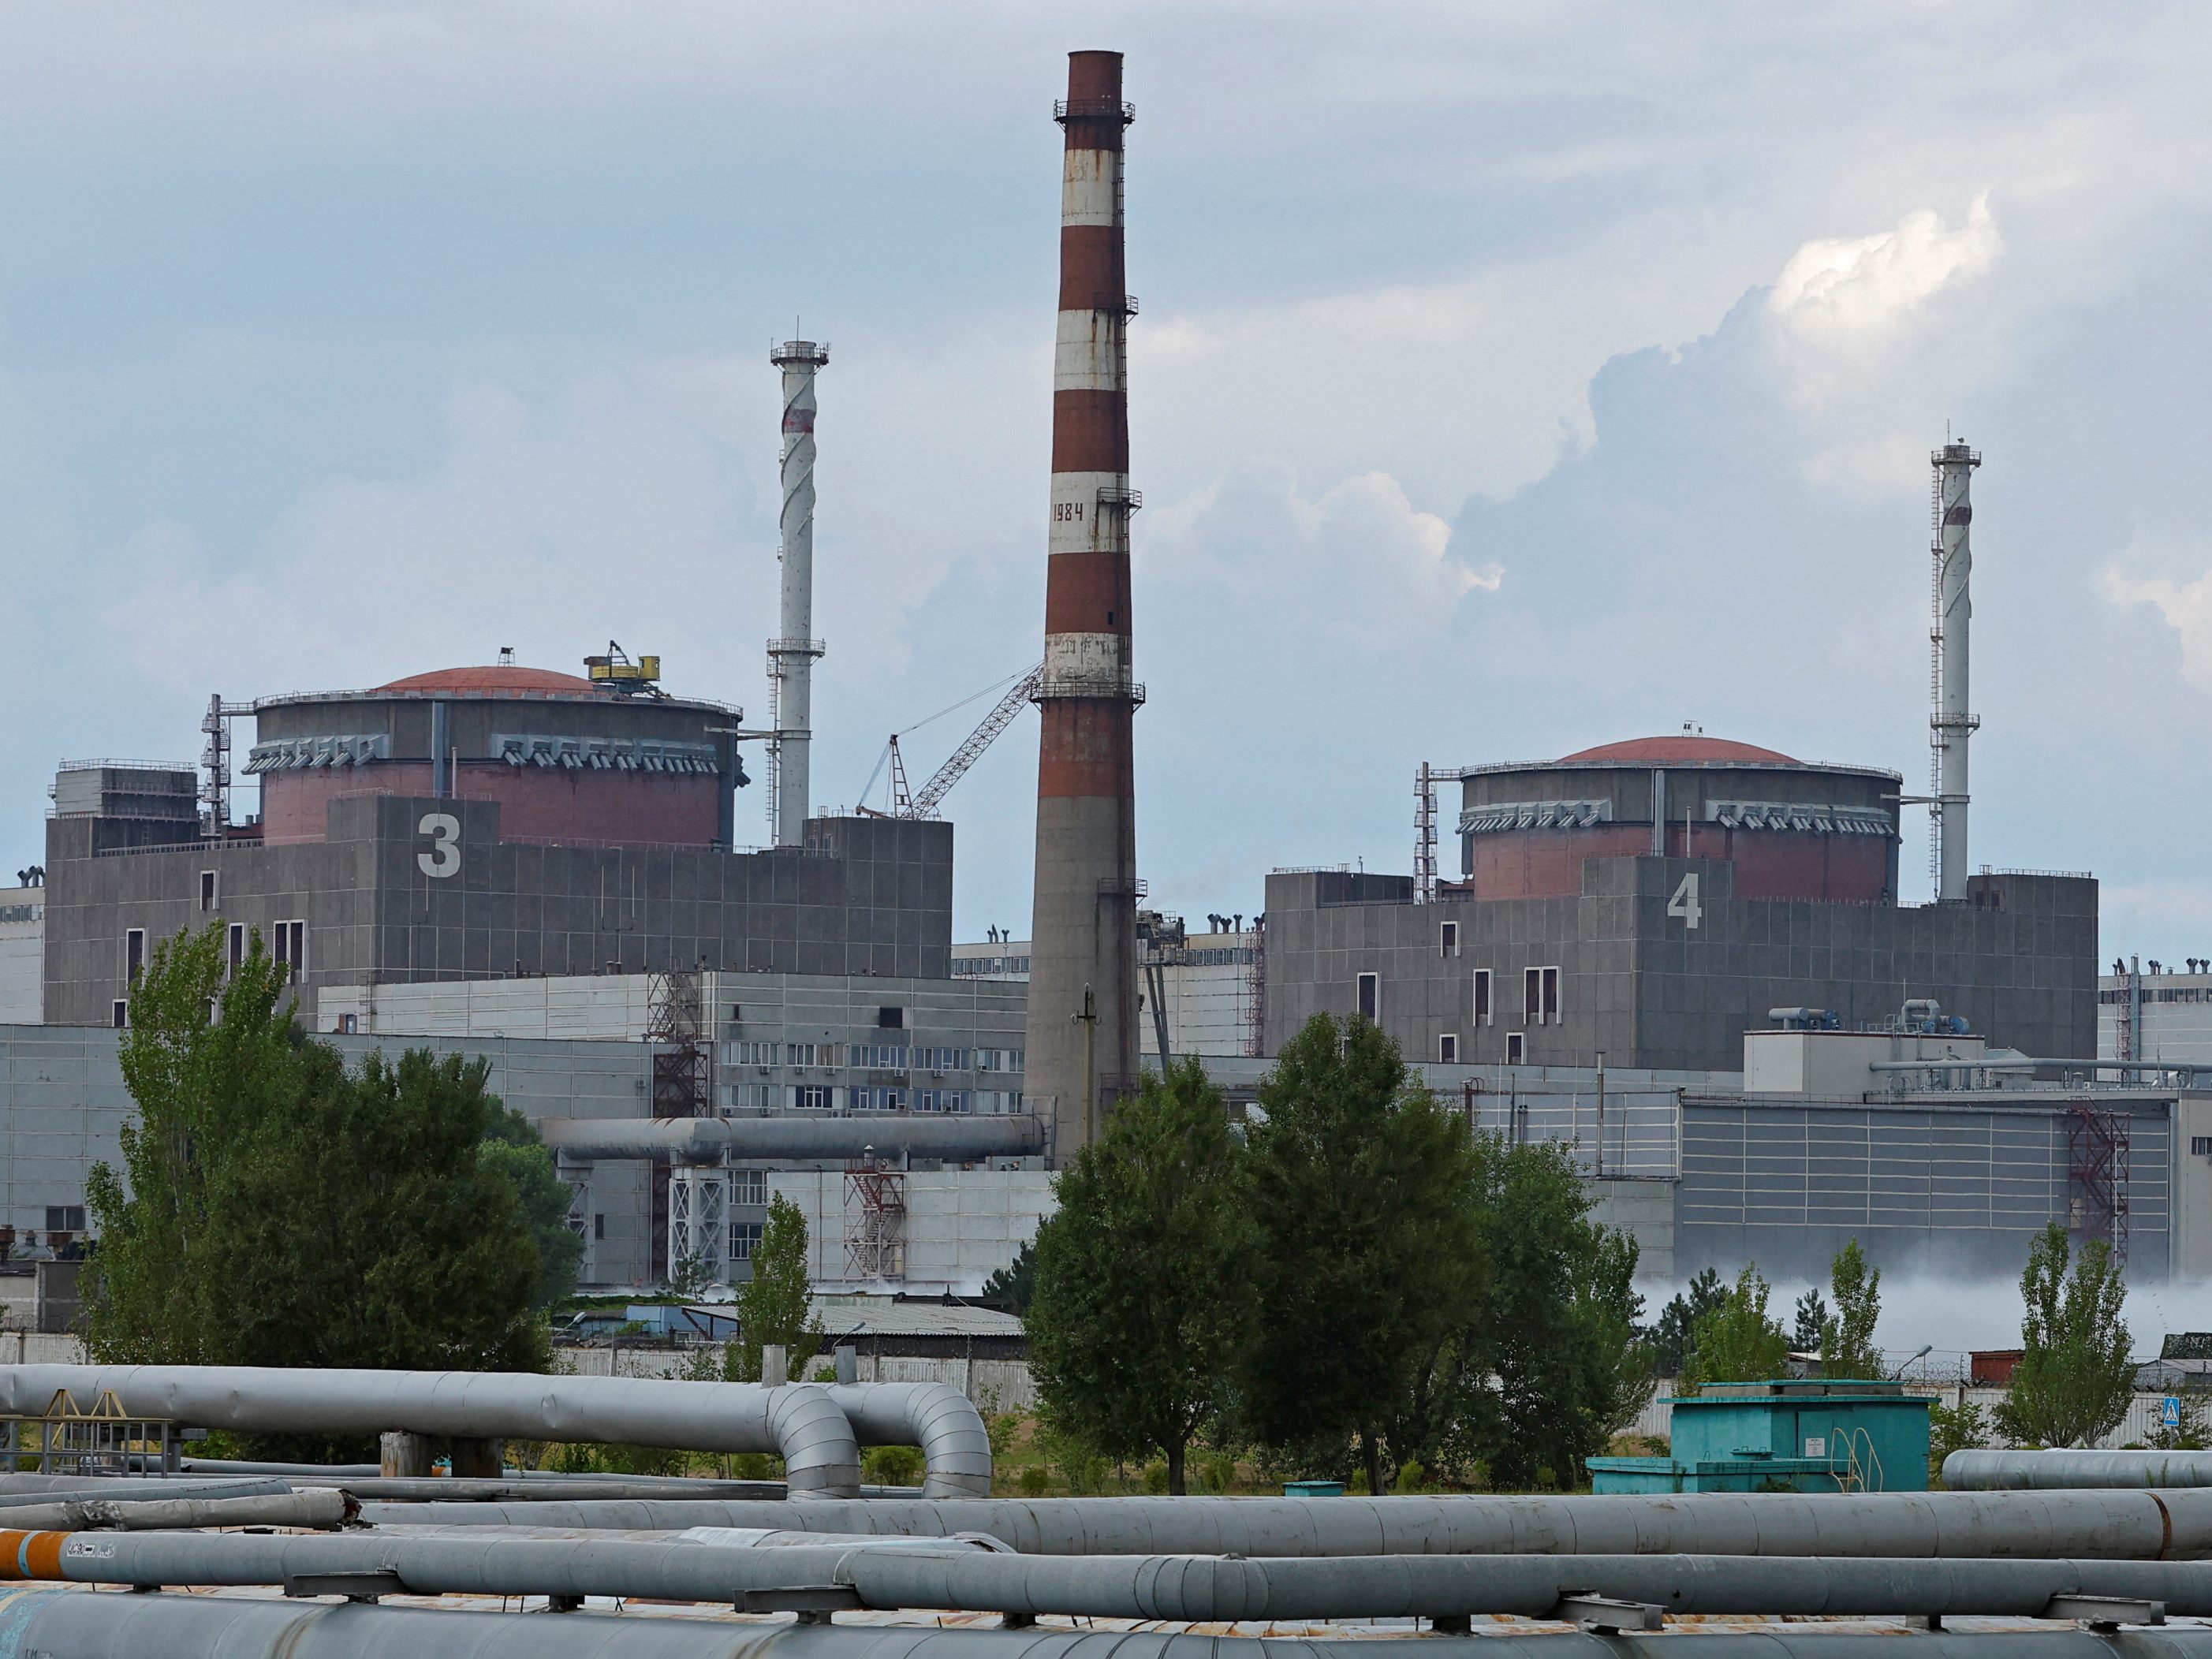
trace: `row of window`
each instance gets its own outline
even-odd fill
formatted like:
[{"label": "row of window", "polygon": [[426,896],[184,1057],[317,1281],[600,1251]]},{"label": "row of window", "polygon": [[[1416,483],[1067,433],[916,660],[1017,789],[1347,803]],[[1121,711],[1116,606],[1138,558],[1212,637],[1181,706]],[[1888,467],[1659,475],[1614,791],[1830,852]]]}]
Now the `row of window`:
[{"label": "row of window", "polygon": [[1004,974],[1027,974],[1030,969],[1030,958],[1027,957],[999,956],[992,957],[956,957],[951,960],[951,969],[953,977],[980,976]]},{"label": "row of window", "polygon": [[[1557,966],[1529,967],[1523,971],[1522,1024],[1540,1026],[1559,1024],[1561,1018],[1560,970]],[[1471,1019],[1478,1026],[1491,1026],[1494,1019],[1492,969],[1480,968],[1471,973],[1470,1001]],[[1378,972],[1362,972],[1357,975],[1355,1010],[1361,1017],[1380,1022],[1382,979]],[[1444,923],[1445,929],[1456,929],[1456,923]]]},{"label": "row of window", "polygon": [[[1445,1032],[1438,1036],[1437,1063],[1449,1065],[1460,1063],[1461,1059],[1459,1035]],[[1511,1031],[1506,1035],[1504,1062],[1510,1065],[1524,1064],[1526,1054],[1526,1037],[1522,1031]]]},{"label": "row of window", "polygon": [[775,1066],[904,1072],[912,1071],[935,1073],[958,1071],[1021,1072],[1025,1068],[1025,1049],[859,1043],[799,1042],[744,1040],[725,1044],[726,1063],[739,1066]]},{"label": "row of window", "polygon": [[[962,1088],[914,1088],[899,1085],[738,1084],[727,1087],[724,1109],[742,1114],[784,1110],[1009,1114],[1022,1111],[1024,1096],[1018,1091],[981,1091]],[[734,1197],[732,1202],[766,1201]]]},{"label": "row of window", "polygon": [[[303,919],[286,919],[270,924],[266,935],[267,948],[276,963],[290,969],[290,977],[297,981],[307,970],[307,925]],[[123,972],[126,989],[135,988],[149,961],[149,934],[145,928],[130,928],[125,933]],[[227,972],[234,975],[247,958],[250,936],[248,924],[234,922],[226,930]],[[125,1029],[128,1023],[128,999],[116,999],[112,1006],[113,1028]],[[212,872],[203,872],[203,909],[213,908]]]}]

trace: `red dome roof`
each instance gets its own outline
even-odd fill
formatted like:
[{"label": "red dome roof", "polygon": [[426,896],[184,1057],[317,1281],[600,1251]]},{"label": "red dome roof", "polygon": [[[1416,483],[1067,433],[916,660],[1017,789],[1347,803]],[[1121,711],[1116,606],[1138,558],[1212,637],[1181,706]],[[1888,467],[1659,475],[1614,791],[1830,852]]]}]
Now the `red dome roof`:
[{"label": "red dome roof", "polygon": [[598,689],[586,678],[561,672],[511,665],[488,665],[455,668],[413,675],[374,689],[381,692],[461,692],[465,693],[591,692]]},{"label": "red dome roof", "polygon": [[1562,762],[1614,762],[1628,763],[1705,764],[1745,763],[1797,765],[1802,763],[1778,751],[1745,744],[1694,734],[1679,734],[1639,738],[1598,746],[1563,757]]}]

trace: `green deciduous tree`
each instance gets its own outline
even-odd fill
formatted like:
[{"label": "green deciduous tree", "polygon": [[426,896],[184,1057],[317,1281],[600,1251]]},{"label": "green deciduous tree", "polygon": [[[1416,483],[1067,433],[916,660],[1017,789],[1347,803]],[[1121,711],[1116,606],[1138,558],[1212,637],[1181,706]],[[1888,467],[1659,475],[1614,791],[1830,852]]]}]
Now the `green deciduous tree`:
[{"label": "green deciduous tree", "polygon": [[412,1052],[394,1064],[374,1055],[353,1075],[333,1048],[297,1036],[283,975],[254,937],[245,960],[227,976],[221,927],[161,941],[132,993],[131,1025],[120,1044],[124,1073],[138,1110],[122,1133],[123,1170],[95,1165],[88,1186],[100,1243],[93,1261],[88,1338],[96,1358],[112,1361],[445,1369],[542,1369],[547,1356],[544,1328],[532,1307],[543,1275],[538,1248],[513,1182],[480,1152],[493,1113],[483,1064]]},{"label": "green deciduous tree", "polygon": [[1411,1079],[1396,1046],[1369,1020],[1317,1015],[1286,1044],[1257,1092],[1267,1117],[1249,1132],[1253,1214],[1263,1234],[1258,1331],[1248,1347],[1241,1391],[1252,1429],[1277,1445],[1356,1445],[1373,1492],[1388,1491],[1388,1466],[1430,1449],[1403,1442],[1431,1436],[1439,1418],[1429,1407],[1464,1369],[1460,1354],[1485,1285],[1474,1152],[1467,1125]]},{"label": "green deciduous tree", "polygon": [[738,1288],[734,1304],[739,1334],[726,1348],[726,1374],[730,1381],[761,1381],[763,1346],[780,1344],[787,1349],[787,1376],[795,1380],[806,1376],[806,1367],[825,1344],[825,1333],[811,1310],[811,1287],[808,1265],[808,1230],[804,1213],[787,1198],[779,1194],[772,1199],[761,1237],[753,1250],[751,1280]]},{"label": "green deciduous tree", "polygon": [[1055,1180],[1058,1206],[1036,1238],[1034,1295],[1024,1320],[1043,1418],[1057,1433],[1121,1460],[1164,1459],[1165,1489],[1178,1496],[1186,1491],[1186,1456],[1192,1441],[1227,1407],[1236,1363],[1252,1325],[1257,1235],[1244,1197],[1240,1154],[1221,1095],[1194,1058],[1145,1078],[1140,1095],[1116,1109],[1100,1135]]},{"label": "green deciduous tree", "polygon": [[2011,1393],[1997,1409],[1997,1425],[2016,1443],[2057,1447],[2091,1443],[2124,1419],[2133,1389],[2135,1367],[2130,1358],[2130,1334],[2122,1317],[2126,1287],[2108,1245],[2102,1240],[2087,1241],[2068,1270],[2071,1249],[2065,1229],[2053,1221],[2035,1238],[2021,1279],[2023,1356],[2014,1371]]},{"label": "green deciduous tree", "polygon": [[1590,1199],[1565,1146],[1554,1143],[1510,1145],[1498,1136],[1475,1137],[1480,1238],[1491,1279],[1467,1339],[1473,1397],[1464,1444],[1502,1486],[1532,1486],[1547,1468],[1559,1485],[1575,1485],[1588,1457],[1602,1454],[1613,1433],[1632,1420],[1650,1394],[1653,1375],[1650,1349],[1635,1330],[1643,1304],[1632,1287],[1638,1250],[1633,1239],[1589,1221]]},{"label": "green deciduous tree", "polygon": [[1955,1408],[1937,1401],[1929,1406],[1930,1449],[1929,1462],[1931,1478],[1940,1474],[1945,1459],[1954,1451],[1979,1448],[1988,1444],[1992,1429],[1987,1413],[1980,1404],[1964,1401]]},{"label": "green deciduous tree", "polygon": [[1685,1291],[1675,1294],[1662,1309],[1652,1329],[1651,1340],[1655,1366],[1660,1376],[1680,1378],[1685,1375],[1698,1321],[1719,1306],[1727,1291],[1716,1269],[1707,1267],[1694,1277]]},{"label": "green deciduous tree", "polygon": [[1870,1267],[1857,1240],[1854,1237],[1832,1260],[1831,1289],[1835,1300],[1835,1314],[1822,1322],[1820,1346],[1823,1376],[1833,1378],[1875,1379],[1883,1376],[1883,1356],[1873,1340],[1880,1310],[1880,1270]]},{"label": "green deciduous tree", "polygon": [[1717,1305],[1699,1318],[1695,1327],[1685,1382],[1695,1387],[1720,1382],[1763,1381],[1784,1376],[1788,1362],[1788,1338],[1767,1311],[1771,1287],[1752,1264],[1747,1264]]},{"label": "green deciduous tree", "polygon": [[488,1126],[478,1158],[487,1167],[500,1173],[513,1185],[532,1232],[539,1256],[540,1275],[535,1300],[538,1306],[550,1308],[560,1303],[574,1290],[585,1246],[581,1236],[569,1227],[568,1218],[572,1200],[571,1188],[561,1181],[551,1153],[526,1117],[489,1096]]}]

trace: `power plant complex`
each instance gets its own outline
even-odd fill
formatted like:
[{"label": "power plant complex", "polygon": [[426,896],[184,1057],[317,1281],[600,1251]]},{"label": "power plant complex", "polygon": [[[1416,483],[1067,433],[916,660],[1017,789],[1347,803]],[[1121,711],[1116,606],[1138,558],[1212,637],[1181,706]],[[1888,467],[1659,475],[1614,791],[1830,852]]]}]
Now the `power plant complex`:
[{"label": "power plant complex", "polygon": [[[769,717],[665,692],[659,659],[610,644],[574,675],[513,661],[409,673],[370,689],[210,701],[201,765],[64,763],[42,861],[0,907],[0,1221],[20,1248],[70,1248],[83,1233],[86,1171],[113,1150],[131,1106],[115,1060],[134,985],[163,939],[214,925],[236,962],[257,935],[291,974],[303,1023],[352,1055],[415,1046],[486,1057],[501,1096],[538,1124],[569,1187],[592,1283],[648,1286],[692,1268],[742,1280],[772,1197],[790,1196],[810,1217],[817,1283],[966,1291],[1011,1261],[1052,1206],[1052,1180],[1153,1067],[1195,1055],[1243,1114],[1274,1054],[1316,1013],[1368,1018],[1395,1040],[1422,1083],[1486,1132],[1570,1145],[1606,1219],[1634,1233],[1656,1282],[1756,1260],[1772,1275],[1811,1275],[1850,1237],[1886,1265],[2008,1275],[2046,1222],[2111,1242],[2142,1280],[2212,1274],[2212,1038],[2182,1029],[2212,980],[2102,965],[2094,878],[1969,862],[1972,449],[1950,441],[1931,456],[1932,769],[1926,795],[1884,767],[1814,762],[1693,729],[1601,742],[1553,760],[1405,757],[1415,781],[1410,869],[1281,868],[1266,875],[1265,915],[1186,920],[1147,906],[1137,856],[1131,461],[1121,58],[1073,52],[1065,97],[1045,600],[1040,659],[921,791],[908,791],[894,744],[892,810],[824,815],[812,809],[816,385],[828,346],[793,337],[770,351],[781,384],[780,616],[768,647]],[[1034,902],[1028,937],[956,940],[946,790],[1034,702],[1040,718]],[[1904,897],[1905,807],[1929,811],[1933,902]],[[749,751],[764,775],[768,846],[741,828]],[[234,810],[237,775],[258,783],[258,811]]]}]

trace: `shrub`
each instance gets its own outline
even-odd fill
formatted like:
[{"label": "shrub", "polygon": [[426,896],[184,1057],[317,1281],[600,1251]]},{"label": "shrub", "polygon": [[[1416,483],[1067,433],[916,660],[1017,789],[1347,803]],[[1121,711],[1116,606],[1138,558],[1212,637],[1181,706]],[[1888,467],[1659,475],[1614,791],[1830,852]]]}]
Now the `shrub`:
[{"label": "shrub", "polygon": [[1023,1469],[1018,1483],[1020,1494],[1026,1498],[1042,1498],[1049,1492],[1050,1482],[1048,1470],[1042,1465],[1033,1465]]},{"label": "shrub", "polygon": [[871,1483],[882,1486],[905,1486],[918,1484],[926,1462],[919,1448],[902,1445],[887,1445],[869,1449],[863,1457],[863,1474]]}]

